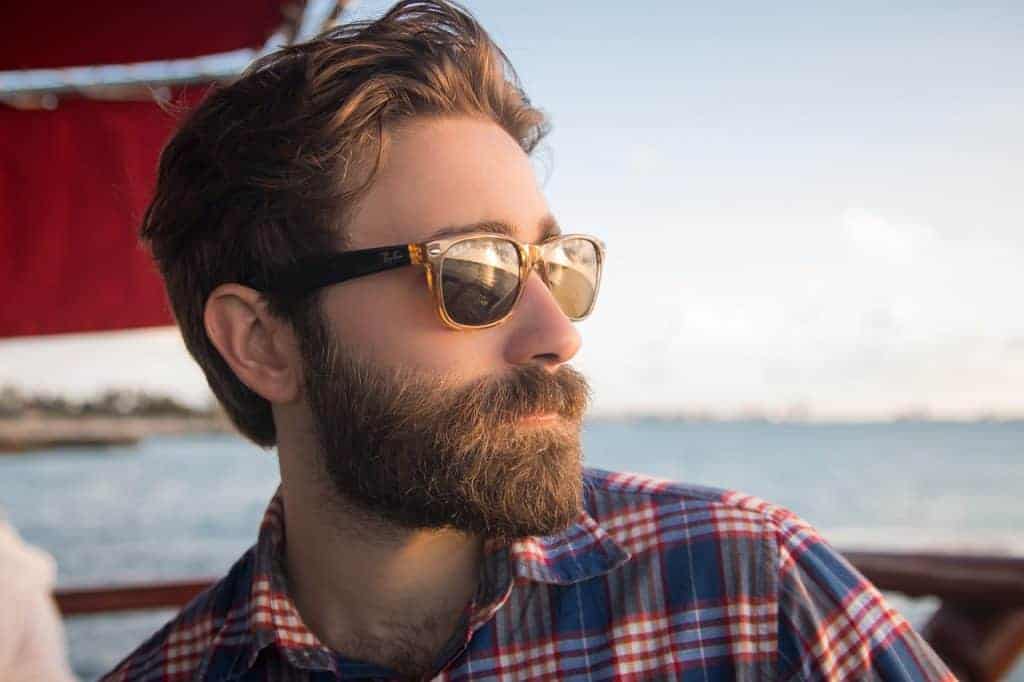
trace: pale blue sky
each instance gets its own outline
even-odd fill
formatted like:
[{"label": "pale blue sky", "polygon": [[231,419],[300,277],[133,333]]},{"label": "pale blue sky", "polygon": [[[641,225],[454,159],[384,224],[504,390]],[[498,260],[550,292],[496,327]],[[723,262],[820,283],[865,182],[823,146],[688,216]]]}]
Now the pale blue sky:
[{"label": "pale blue sky", "polygon": [[[1024,414],[1024,319],[1018,303],[1024,282],[1024,5],[956,3],[826,3],[551,2],[482,0],[467,3],[511,57],[532,100],[549,113],[555,128],[538,160],[549,200],[566,230],[595,232],[609,244],[609,263],[598,309],[582,326],[584,345],[578,364],[592,377],[599,411],[704,409],[733,414],[748,409],[816,416],[878,416],[918,409],[958,418],[988,412]],[[0,343],[0,380],[85,392],[102,383],[167,387],[194,399],[204,394],[201,380],[170,335],[155,334],[77,341]],[[355,14],[376,15],[389,3],[361,2]]]}]

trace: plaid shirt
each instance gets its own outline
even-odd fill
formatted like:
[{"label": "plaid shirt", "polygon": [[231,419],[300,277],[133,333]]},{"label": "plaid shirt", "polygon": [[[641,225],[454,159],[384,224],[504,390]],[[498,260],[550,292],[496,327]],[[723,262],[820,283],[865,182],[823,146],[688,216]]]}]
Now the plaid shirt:
[{"label": "plaid shirt", "polygon": [[[551,679],[615,680],[954,680],[944,665],[875,588],[793,513],[748,496],[627,474],[587,470],[585,510],[565,533],[527,538],[492,550],[484,559],[479,587],[460,627],[439,656],[435,681]],[[187,605],[181,613],[107,675],[103,680],[276,680],[395,679],[394,673],[375,665],[348,659],[322,645],[303,623],[288,593],[283,564],[284,524],[280,492],[268,506],[258,541],[222,580]]]}]

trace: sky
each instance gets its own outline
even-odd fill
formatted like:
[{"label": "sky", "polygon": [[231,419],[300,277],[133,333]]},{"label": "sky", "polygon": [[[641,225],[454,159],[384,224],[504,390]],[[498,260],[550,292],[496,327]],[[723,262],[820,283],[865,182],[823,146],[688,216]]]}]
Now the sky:
[{"label": "sky", "polygon": [[[532,101],[547,112],[554,127],[535,163],[549,201],[564,230],[594,233],[608,244],[608,261],[597,309],[580,327],[585,343],[574,363],[588,375],[595,390],[594,413],[684,413],[812,419],[873,419],[912,415],[951,418],[1024,415],[1024,319],[1019,302],[1024,282],[1024,11],[1020,2],[986,3],[802,3],[561,2],[473,0],[466,3],[507,53]],[[87,396],[107,386],[159,389],[201,404],[209,391],[172,330],[0,342],[0,383]],[[362,1],[350,16],[375,16],[390,3]]]}]

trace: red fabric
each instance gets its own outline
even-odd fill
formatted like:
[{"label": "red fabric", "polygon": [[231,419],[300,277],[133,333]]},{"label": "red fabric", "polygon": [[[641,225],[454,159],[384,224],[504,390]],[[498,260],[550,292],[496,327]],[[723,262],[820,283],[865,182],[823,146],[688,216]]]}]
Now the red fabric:
[{"label": "red fabric", "polygon": [[288,3],[278,0],[224,0],[183,2],[179,0],[107,0],[103,2],[82,2],[78,0],[64,0],[60,2],[29,2],[19,1],[8,3],[0,11],[3,39],[0,43],[0,70],[9,70],[122,63],[188,57],[262,45],[282,22],[282,7]]},{"label": "red fabric", "polygon": [[[68,98],[54,111],[21,111],[0,105],[0,132],[4,140],[0,153],[0,337],[108,330],[173,324],[159,275],[137,239],[138,226],[152,191],[159,151],[177,122],[174,116],[147,102],[105,102]],[[192,88],[189,97],[194,102],[205,88]]]},{"label": "red fabric", "polygon": [[[0,337],[124,329],[173,323],[158,274],[137,240],[138,225],[152,191],[159,152],[173,128],[176,120],[153,103],[99,101],[62,97],[56,110],[19,111],[0,104]],[[103,3],[63,2],[11,3],[1,11],[4,40],[0,42],[0,70],[123,63],[188,57],[261,46],[283,21],[282,7],[302,4],[285,0],[223,0],[185,3],[171,0],[109,0]],[[196,101],[205,87],[187,89],[189,101]]]}]

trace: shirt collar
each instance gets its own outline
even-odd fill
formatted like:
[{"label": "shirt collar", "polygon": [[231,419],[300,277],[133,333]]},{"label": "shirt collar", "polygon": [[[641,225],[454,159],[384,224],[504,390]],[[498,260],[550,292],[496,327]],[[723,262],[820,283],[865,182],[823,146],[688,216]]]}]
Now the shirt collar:
[{"label": "shirt collar", "polygon": [[252,579],[248,597],[248,624],[252,639],[252,645],[244,663],[246,668],[252,667],[261,650],[273,643],[293,665],[304,669],[335,670],[335,663],[330,651],[308,628],[301,619],[288,588],[285,564],[285,526],[283,499],[280,486],[270,501],[261,523],[258,541],[254,549]]},{"label": "shirt collar", "polygon": [[[614,541],[584,508],[566,530],[552,535],[528,537],[507,543],[488,542],[481,574],[482,578],[475,602],[480,611],[471,617],[475,629],[503,605],[515,578],[544,583],[566,585],[582,581],[607,573],[629,560],[630,554]],[[280,486],[269,504],[262,520],[258,541],[254,549],[252,578],[246,611],[252,643],[248,656],[237,662],[249,669],[265,647],[273,643],[294,666],[306,669],[338,671],[339,660],[304,624],[289,593],[285,567],[285,525],[283,499]]]}]

